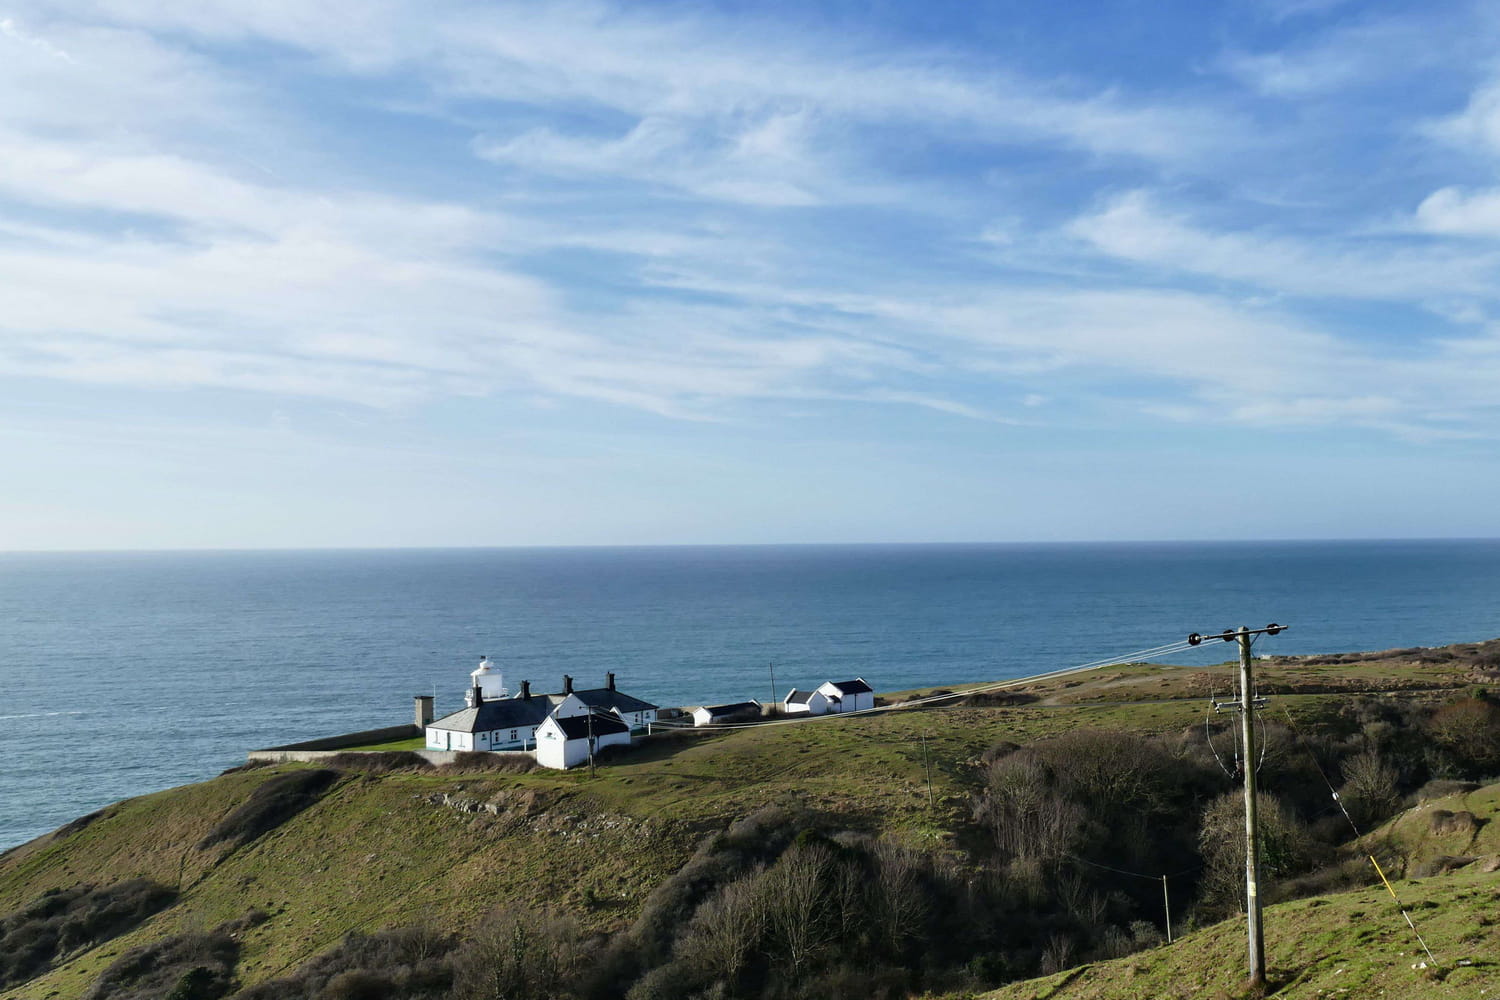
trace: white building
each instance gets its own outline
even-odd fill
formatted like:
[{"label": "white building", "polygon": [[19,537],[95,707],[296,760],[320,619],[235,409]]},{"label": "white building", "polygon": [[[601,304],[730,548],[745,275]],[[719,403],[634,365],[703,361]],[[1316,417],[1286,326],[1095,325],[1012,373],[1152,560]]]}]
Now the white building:
[{"label": "white building", "polygon": [[645,730],[650,723],[657,721],[658,707],[617,690],[614,672],[606,673],[606,687],[574,690],[572,677],[564,676],[564,692],[553,713],[559,717],[570,717],[585,714],[590,711],[601,711],[615,714],[625,721],[632,731]]},{"label": "white building", "polygon": [[800,714],[821,715],[826,713],[829,709],[829,703],[827,697],[819,690],[805,690],[793,689],[783,700],[784,710],[787,714]]},{"label": "white building", "polygon": [[615,714],[595,711],[567,717],[549,716],[537,729],[536,761],[542,766],[559,769],[567,769],[586,762],[592,753],[597,753],[605,747],[618,745],[629,746],[632,740],[629,726]]},{"label": "white building", "polygon": [[761,704],[756,700],[746,702],[713,706],[702,706],[692,712],[695,727],[701,727],[730,721],[740,717],[747,719],[758,718],[761,714]]},{"label": "white building", "polygon": [[873,689],[861,678],[847,681],[837,682],[828,681],[818,687],[817,692],[825,697],[830,712],[852,712],[875,708]]},{"label": "white building", "polygon": [[477,703],[476,698],[481,696],[483,700],[497,700],[509,697],[509,692],[505,684],[502,669],[499,664],[482,655],[477,668],[470,673],[471,680],[470,689],[466,696],[466,704],[470,707],[475,707]]},{"label": "white building", "polygon": [[465,697],[466,708],[425,724],[426,748],[435,750],[490,751],[536,750],[538,743],[538,728],[550,717],[578,717],[593,712],[612,713],[626,725],[627,740],[631,730],[644,729],[657,718],[658,707],[616,690],[614,673],[606,674],[606,687],[574,691],[573,678],[564,674],[562,693],[532,694],[529,681],[522,681],[517,695],[509,696],[499,664],[482,657],[479,667],[470,674],[472,683]]}]

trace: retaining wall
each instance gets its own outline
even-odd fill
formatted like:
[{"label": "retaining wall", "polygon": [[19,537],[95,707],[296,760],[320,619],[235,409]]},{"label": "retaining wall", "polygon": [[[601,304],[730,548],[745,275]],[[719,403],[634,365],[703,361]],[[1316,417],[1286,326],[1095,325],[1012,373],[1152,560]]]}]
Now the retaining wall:
[{"label": "retaining wall", "polygon": [[299,742],[251,751],[255,754],[278,752],[295,752],[345,749],[351,747],[421,737],[425,735],[424,730],[411,723],[368,730]]}]

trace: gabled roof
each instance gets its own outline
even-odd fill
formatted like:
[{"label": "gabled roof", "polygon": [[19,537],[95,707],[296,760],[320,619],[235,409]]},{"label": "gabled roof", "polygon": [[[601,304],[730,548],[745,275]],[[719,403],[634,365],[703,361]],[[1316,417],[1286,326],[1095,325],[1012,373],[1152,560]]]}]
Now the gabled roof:
[{"label": "gabled roof", "polygon": [[583,703],[591,708],[618,711],[622,714],[657,710],[657,706],[610,688],[581,689],[573,692]]},{"label": "gabled roof", "polygon": [[586,715],[563,718],[551,717],[553,721],[563,733],[566,740],[587,739],[591,732],[596,737],[617,733],[629,733],[629,726],[616,717],[592,712],[592,728],[590,728],[590,716]]},{"label": "gabled roof", "polygon": [[701,706],[701,710],[707,711],[711,718],[719,718],[739,713],[752,711],[759,712],[761,705],[754,700],[746,702],[713,706]]},{"label": "gabled roof", "polygon": [[813,690],[805,690],[794,689],[785,699],[786,704],[807,704],[814,695],[820,694],[820,692]]},{"label": "gabled roof", "polygon": [[549,714],[553,707],[546,698],[534,697],[528,699],[512,698],[488,700],[478,706],[466,708],[448,715],[429,724],[430,728],[469,733],[518,728],[539,725]]},{"label": "gabled roof", "polygon": [[860,677],[853,680],[827,683],[844,695],[867,693],[872,693],[872,688]]}]

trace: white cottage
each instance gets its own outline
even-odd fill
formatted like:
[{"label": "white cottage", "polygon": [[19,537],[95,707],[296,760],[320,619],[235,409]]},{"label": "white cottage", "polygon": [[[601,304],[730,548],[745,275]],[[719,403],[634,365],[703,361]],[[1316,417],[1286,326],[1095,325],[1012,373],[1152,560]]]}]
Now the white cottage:
[{"label": "white cottage", "polygon": [[550,716],[537,728],[537,762],[542,766],[559,769],[571,768],[587,761],[592,753],[596,753],[606,747],[618,745],[629,746],[632,740],[628,724],[612,713],[591,712],[580,715],[566,717]]},{"label": "white cottage", "polygon": [[564,692],[553,713],[559,717],[571,717],[586,714],[590,711],[612,713],[621,718],[633,732],[645,730],[649,724],[657,720],[658,706],[616,690],[615,673],[606,673],[606,687],[600,688],[575,690],[572,678],[564,675]]},{"label": "white cottage", "polygon": [[784,711],[788,714],[798,714],[821,715],[826,713],[829,709],[829,703],[827,697],[819,690],[805,690],[793,689],[783,700]]},{"label": "white cottage", "polygon": [[874,694],[872,688],[861,678],[847,681],[837,682],[828,681],[818,687],[817,692],[826,697],[829,712],[848,712],[861,711],[874,708]]},{"label": "white cottage", "polygon": [[480,687],[471,688],[466,699],[469,704],[464,709],[429,723],[426,727],[426,748],[436,750],[490,751],[495,750],[530,750],[536,747],[536,728],[551,714],[552,703],[547,695],[531,695],[528,682],[522,682],[520,694],[513,698],[486,699]]},{"label": "white cottage", "polygon": [[700,727],[722,723],[740,718],[748,720],[758,718],[761,714],[761,704],[753,699],[747,702],[712,706],[703,706],[693,710],[694,727]]},{"label": "white cottage", "polygon": [[614,673],[607,673],[605,688],[575,690],[572,677],[564,675],[562,693],[532,694],[529,681],[521,681],[517,695],[510,696],[499,664],[486,657],[470,675],[471,685],[465,696],[465,708],[425,724],[426,748],[436,750],[491,751],[535,750],[538,745],[538,728],[550,717],[570,718],[595,713],[612,714],[626,724],[627,730],[644,729],[657,718],[658,707],[616,690]]}]

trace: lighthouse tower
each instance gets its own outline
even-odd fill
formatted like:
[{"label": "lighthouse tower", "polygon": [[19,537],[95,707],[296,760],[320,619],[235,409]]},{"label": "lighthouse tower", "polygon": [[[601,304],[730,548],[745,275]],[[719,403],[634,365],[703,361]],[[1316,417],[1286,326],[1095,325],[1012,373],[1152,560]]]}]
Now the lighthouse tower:
[{"label": "lighthouse tower", "polygon": [[474,707],[483,702],[507,698],[509,694],[504,682],[502,667],[486,656],[482,656],[477,668],[471,672],[471,686],[466,696],[467,707]]}]

